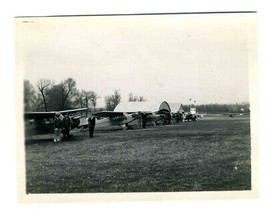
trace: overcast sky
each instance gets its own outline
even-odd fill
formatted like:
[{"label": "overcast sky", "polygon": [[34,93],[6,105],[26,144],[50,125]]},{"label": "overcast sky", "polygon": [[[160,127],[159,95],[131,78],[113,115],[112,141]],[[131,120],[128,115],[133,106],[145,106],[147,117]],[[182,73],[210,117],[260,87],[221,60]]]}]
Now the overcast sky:
[{"label": "overcast sky", "polygon": [[102,16],[22,18],[16,18],[16,50],[17,70],[24,73],[24,78],[35,84],[40,78],[51,79],[57,83],[71,76],[76,81],[78,89],[93,90],[102,97],[98,101],[98,107],[104,106],[104,97],[113,93],[114,89],[119,89],[122,95],[122,101],[127,101],[130,91],[135,95],[143,96],[149,101],[160,101],[177,102],[188,104],[190,98],[198,104],[217,103],[233,103],[245,101],[249,101],[249,80],[248,76],[250,57],[250,45],[254,27],[253,14],[193,14],[189,15]]}]

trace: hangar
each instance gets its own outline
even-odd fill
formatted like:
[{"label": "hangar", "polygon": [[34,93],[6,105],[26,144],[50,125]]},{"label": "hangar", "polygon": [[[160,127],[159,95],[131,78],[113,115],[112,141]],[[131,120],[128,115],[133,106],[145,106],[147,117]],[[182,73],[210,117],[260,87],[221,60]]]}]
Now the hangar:
[{"label": "hangar", "polygon": [[145,112],[156,112],[154,113],[163,112],[171,112],[171,109],[169,105],[166,101],[153,103],[155,102],[142,101],[144,102],[131,102],[119,103],[114,110],[114,112],[123,112],[132,113],[140,111]]},{"label": "hangar", "polygon": [[184,112],[184,111],[183,107],[181,103],[169,103],[170,109],[171,109],[171,113],[179,113],[183,114]]}]

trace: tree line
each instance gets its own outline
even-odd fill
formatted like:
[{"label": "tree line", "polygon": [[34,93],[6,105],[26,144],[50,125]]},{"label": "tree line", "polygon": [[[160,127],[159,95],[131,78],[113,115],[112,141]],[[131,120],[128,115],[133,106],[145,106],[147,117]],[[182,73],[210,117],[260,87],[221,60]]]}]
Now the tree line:
[{"label": "tree line", "polygon": [[[97,102],[100,97],[95,91],[78,90],[76,82],[73,78],[68,78],[56,84],[54,81],[47,79],[41,79],[34,85],[28,80],[24,80],[24,111],[58,111],[77,108],[88,108],[90,112],[103,111],[101,110],[113,111],[117,105],[121,102],[121,95],[119,90],[114,90],[112,94],[105,96],[105,106],[102,108],[97,108]],[[183,105],[185,112],[188,112],[190,107],[196,107],[199,113],[250,113],[250,106],[248,102],[241,102],[243,103],[229,104],[214,104],[192,105]],[[146,101],[144,97],[135,95],[132,93],[128,93],[128,101],[139,102]]]},{"label": "tree line", "polygon": [[[41,79],[34,85],[28,80],[24,80],[24,111],[28,112],[31,111],[58,111],[77,108],[82,108],[86,107],[92,112],[104,110],[113,111],[116,106],[121,102],[121,95],[119,90],[114,90],[113,94],[105,96],[105,107],[101,108],[97,108],[97,100],[101,97],[94,91],[78,90],[76,82],[73,78],[68,78],[56,84],[54,81],[47,79]],[[144,96],[137,96],[130,93],[129,96],[129,101],[145,101]]]},{"label": "tree line", "polygon": [[218,103],[212,104],[193,105],[183,105],[185,112],[188,112],[190,107],[196,107],[197,112],[200,113],[249,113],[250,111],[250,104],[247,102],[240,102],[242,103],[230,104],[216,104]]}]

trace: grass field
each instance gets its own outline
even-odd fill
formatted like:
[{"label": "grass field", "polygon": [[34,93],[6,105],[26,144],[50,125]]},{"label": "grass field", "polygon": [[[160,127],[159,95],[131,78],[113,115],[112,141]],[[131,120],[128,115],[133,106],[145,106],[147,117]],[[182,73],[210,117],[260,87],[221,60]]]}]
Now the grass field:
[{"label": "grass field", "polygon": [[105,192],[153,192],[194,191],[251,190],[251,165],[250,124],[249,117],[215,117],[217,118],[202,119],[196,122],[182,123],[139,130],[104,132],[95,132],[94,139],[89,139],[88,133],[76,132],[73,140],[68,142],[54,143],[50,140],[26,142],[26,187],[27,193],[82,193]]}]

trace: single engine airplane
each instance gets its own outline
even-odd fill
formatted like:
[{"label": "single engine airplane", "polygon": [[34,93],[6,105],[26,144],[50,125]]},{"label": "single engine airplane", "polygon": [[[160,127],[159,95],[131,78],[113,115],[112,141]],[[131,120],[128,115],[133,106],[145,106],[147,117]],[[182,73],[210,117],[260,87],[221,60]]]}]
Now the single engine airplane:
[{"label": "single engine airplane", "polygon": [[88,110],[86,109],[88,108],[78,108],[80,109],[75,109],[59,111],[43,112],[25,112],[24,114],[25,128],[25,136],[26,138],[38,135],[52,134],[54,129],[54,117],[56,113],[58,113],[61,120],[63,120],[65,114],[69,114],[70,115],[71,123],[71,129],[73,129],[79,126],[82,116],[73,116],[75,113]]},{"label": "single engine airplane", "polygon": [[[122,130],[130,129],[142,126],[142,127],[147,126],[155,126],[160,124],[164,124],[165,116],[165,115],[170,112],[166,110],[162,110],[155,112],[147,111],[125,112],[107,111],[103,111],[92,114],[95,116],[96,120],[95,130],[107,130],[124,129]],[[88,126],[87,118],[81,118],[81,121],[78,127],[79,128],[83,131],[87,130]]]}]

